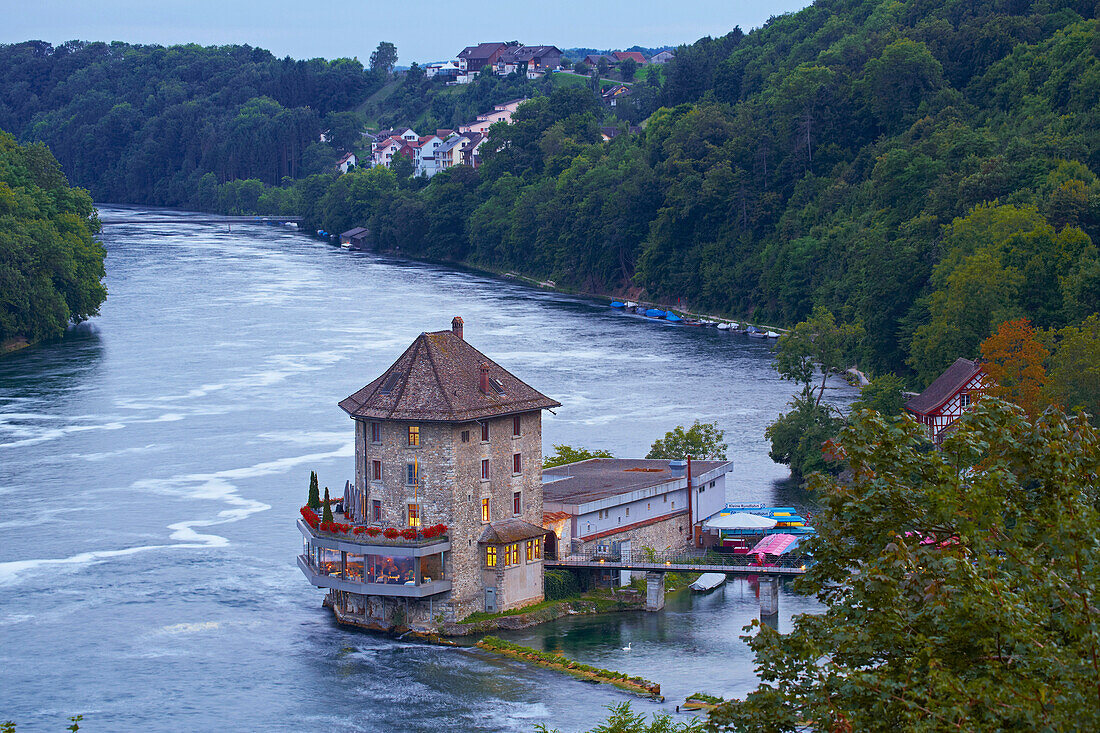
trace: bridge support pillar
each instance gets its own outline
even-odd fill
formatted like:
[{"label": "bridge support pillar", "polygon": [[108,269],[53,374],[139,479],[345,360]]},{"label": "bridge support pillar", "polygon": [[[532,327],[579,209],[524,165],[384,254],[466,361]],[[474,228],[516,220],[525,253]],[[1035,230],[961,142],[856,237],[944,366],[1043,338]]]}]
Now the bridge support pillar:
[{"label": "bridge support pillar", "polygon": [[777,576],[763,575],[759,577],[759,593],[760,615],[762,620],[777,617],[779,609],[779,579]]},{"label": "bridge support pillar", "polygon": [[646,572],[647,591],[646,611],[658,611],[663,609],[665,600],[665,590],[664,573],[654,572]]}]

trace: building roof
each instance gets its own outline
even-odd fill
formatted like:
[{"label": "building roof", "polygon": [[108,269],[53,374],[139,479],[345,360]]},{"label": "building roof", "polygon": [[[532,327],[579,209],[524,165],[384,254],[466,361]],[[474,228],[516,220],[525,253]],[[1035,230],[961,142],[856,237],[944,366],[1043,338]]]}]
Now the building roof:
[{"label": "building roof", "polygon": [[[452,330],[420,334],[402,355],[377,379],[339,403],[349,415],[356,418],[451,422],[462,422],[557,407],[560,403],[540,393],[485,356]],[[482,392],[481,365],[487,368],[486,390]]]},{"label": "building roof", "polygon": [[[673,474],[666,459],[637,459],[595,458],[566,465],[543,470],[543,487],[544,501],[573,504],[580,504],[663,484],[686,476],[686,474]],[[732,464],[726,461],[692,461],[692,474],[696,477],[723,466]]]},{"label": "building roof", "polygon": [[507,51],[501,55],[500,60],[506,63],[521,63],[541,58],[545,56],[554,54],[561,55],[561,50],[554,46],[538,45],[540,46],[520,46]]},{"label": "building roof", "polygon": [[368,233],[370,231],[364,227],[356,227],[340,234],[339,237],[353,237],[359,235]]},{"label": "building roof", "polygon": [[547,535],[549,530],[522,520],[513,518],[490,523],[483,532],[479,539],[479,544],[508,544]]},{"label": "building roof", "polygon": [[507,45],[502,42],[491,42],[489,43],[481,43],[475,46],[470,46],[465,48],[458,54],[459,58],[476,59],[488,58],[494,53]]},{"label": "building roof", "polygon": [[635,51],[617,51],[612,54],[619,62],[630,58],[639,64],[645,64],[646,62],[645,56],[641,52]]},{"label": "building roof", "polygon": [[338,160],[337,165],[340,165],[350,160],[355,157],[353,152],[346,153]]},{"label": "building roof", "polygon": [[611,87],[602,93],[602,97],[605,99],[610,99],[620,95],[630,95],[631,91],[630,87],[619,84]]},{"label": "building roof", "polygon": [[977,362],[963,358],[959,358],[930,385],[919,395],[906,403],[906,409],[916,414],[925,415],[938,409],[983,370]]}]

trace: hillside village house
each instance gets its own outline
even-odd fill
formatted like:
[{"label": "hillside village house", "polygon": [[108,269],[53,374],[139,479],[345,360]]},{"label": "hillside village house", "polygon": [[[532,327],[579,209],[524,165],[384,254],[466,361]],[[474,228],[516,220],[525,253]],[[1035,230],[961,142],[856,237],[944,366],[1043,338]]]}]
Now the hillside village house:
[{"label": "hillside village house", "polygon": [[611,107],[616,107],[619,100],[632,94],[630,87],[621,84],[613,86],[606,90],[601,95],[601,99]]},{"label": "hillside village house", "polygon": [[635,61],[639,65],[643,65],[647,63],[645,56],[641,52],[635,51],[615,51],[612,55],[616,62],[620,63],[628,59]]},{"label": "hillside village house", "polygon": [[668,63],[675,55],[674,51],[670,50],[666,50],[658,53],[651,57],[649,61],[651,63],[659,64]]},{"label": "hillside village house", "polygon": [[328,589],[326,601],[341,622],[376,628],[411,625],[427,627],[464,618],[474,611],[501,611],[537,602],[543,599],[543,555],[550,532],[542,527],[543,513],[541,412],[561,405],[502,368],[465,341],[462,318],[454,318],[451,330],[421,334],[384,373],[339,404],[354,422],[355,477],[337,508],[337,522],[349,530],[323,528],[304,507],[298,526],[305,542],[297,564],[313,585]]},{"label": "hillside village house", "polygon": [[479,72],[484,68],[496,64],[500,57],[509,47],[504,42],[489,42],[467,47],[458,54],[457,64],[461,73],[474,73]]},{"label": "hillside village house", "polygon": [[562,53],[556,46],[526,46],[512,47],[503,52],[494,64],[494,72],[499,75],[507,75],[515,72],[526,66],[526,73],[529,78],[537,78],[554,69],[560,68]]},{"label": "hillside village house", "polygon": [[492,112],[476,116],[476,121],[459,127],[459,132],[464,133],[468,132],[487,133],[489,127],[496,122],[510,122],[519,105],[527,100],[523,98],[514,100],[501,104],[495,105]]},{"label": "hillside village house", "polygon": [[927,427],[930,439],[937,444],[941,443],[949,430],[953,429],[958,419],[975,404],[989,386],[987,377],[980,363],[963,358],[959,358],[920,394],[907,402],[906,409],[914,415],[918,421]]},{"label": "hillside village house", "polygon": [[336,167],[340,170],[342,174],[346,174],[350,168],[357,166],[357,158],[353,153],[349,152],[341,157],[337,162]]}]

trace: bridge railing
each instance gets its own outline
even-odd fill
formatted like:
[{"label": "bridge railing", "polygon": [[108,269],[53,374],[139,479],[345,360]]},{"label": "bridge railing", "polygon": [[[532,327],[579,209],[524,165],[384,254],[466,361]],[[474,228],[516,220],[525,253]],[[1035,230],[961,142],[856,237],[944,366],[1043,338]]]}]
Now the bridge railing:
[{"label": "bridge railing", "polygon": [[[669,549],[657,551],[646,548],[609,551],[605,549],[591,548],[579,551],[570,551],[562,547],[558,553],[548,553],[546,559],[552,563],[566,565],[573,564],[580,565],[605,564],[612,567],[621,566],[713,566],[717,570],[723,567],[745,568],[762,567],[757,555],[729,554],[699,549]],[[800,554],[767,559],[763,566],[796,569],[805,568],[810,562],[809,556]]]}]

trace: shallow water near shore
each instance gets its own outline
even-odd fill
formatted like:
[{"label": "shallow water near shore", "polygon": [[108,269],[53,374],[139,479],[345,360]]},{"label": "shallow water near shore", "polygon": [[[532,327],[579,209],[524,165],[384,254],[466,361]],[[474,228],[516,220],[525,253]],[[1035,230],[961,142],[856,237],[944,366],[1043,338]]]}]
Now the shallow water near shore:
[{"label": "shallow water near shore", "polygon": [[[21,731],[60,731],[70,714],[84,714],[83,730],[528,730],[541,722],[565,731],[587,730],[604,718],[603,706],[628,699],[639,709],[667,712],[694,690],[741,696],[755,685],[751,656],[738,635],[758,612],[753,584],[737,579],[707,595],[676,594],[663,613],[573,617],[502,637],[658,681],[669,701],[664,706],[472,650],[429,646],[339,629],[294,564],[302,543],[294,523],[312,469],[335,494],[352,475],[352,424],[335,403],[381,373],[421,331],[446,329],[453,315],[463,316],[467,341],[564,406],[543,418],[545,449],[557,443],[607,449],[619,456],[642,456],[664,431],[697,419],[720,424],[734,462],[729,501],[808,502],[768,457],[763,430],[783,409],[794,390],[772,368],[771,344],[708,329],[677,327],[615,312],[601,302],[549,293],[474,273],[342,250],[284,227],[147,224],[110,227],[104,234],[110,295],[101,315],[62,339],[0,358],[0,710]],[[791,615],[817,606],[784,590],[780,602],[780,629],[789,628]],[[833,397],[844,402],[852,396],[839,385]]]}]

